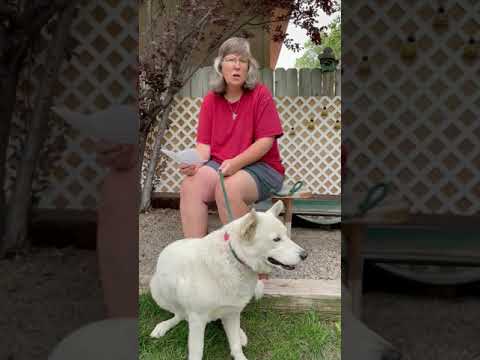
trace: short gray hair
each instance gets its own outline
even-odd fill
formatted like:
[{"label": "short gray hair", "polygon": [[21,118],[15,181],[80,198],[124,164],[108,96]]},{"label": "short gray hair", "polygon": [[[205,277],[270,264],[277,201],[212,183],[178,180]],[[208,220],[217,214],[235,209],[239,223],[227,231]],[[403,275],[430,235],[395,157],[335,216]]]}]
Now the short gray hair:
[{"label": "short gray hair", "polygon": [[242,87],[247,90],[252,90],[258,82],[259,74],[258,76],[259,67],[258,63],[251,54],[250,49],[250,44],[246,38],[232,37],[227,40],[220,46],[217,57],[215,58],[213,66],[213,75],[210,82],[210,86],[215,93],[224,94],[226,90],[226,84],[221,71],[221,64],[225,56],[232,54],[237,54],[248,59],[248,71],[246,80]]}]

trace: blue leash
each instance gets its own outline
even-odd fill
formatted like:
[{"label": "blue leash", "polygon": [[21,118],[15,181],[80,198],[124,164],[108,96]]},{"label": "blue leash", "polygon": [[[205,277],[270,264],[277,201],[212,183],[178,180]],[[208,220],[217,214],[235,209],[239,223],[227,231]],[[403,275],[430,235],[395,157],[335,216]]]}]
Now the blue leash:
[{"label": "blue leash", "polygon": [[229,219],[229,223],[230,222],[234,220],[231,208],[228,199],[225,187],[224,180],[224,176],[221,170],[219,169],[218,171],[220,179],[220,182],[223,193],[226,206]]},{"label": "blue leash", "polygon": [[379,183],[369,189],[363,201],[359,205],[357,214],[354,216],[361,216],[371,209],[377,205],[385,198],[387,194],[390,186],[386,183]]},{"label": "blue leash", "polygon": [[303,181],[297,181],[289,190],[285,192],[281,192],[273,193],[274,195],[281,196],[292,196],[302,188],[304,184]]}]

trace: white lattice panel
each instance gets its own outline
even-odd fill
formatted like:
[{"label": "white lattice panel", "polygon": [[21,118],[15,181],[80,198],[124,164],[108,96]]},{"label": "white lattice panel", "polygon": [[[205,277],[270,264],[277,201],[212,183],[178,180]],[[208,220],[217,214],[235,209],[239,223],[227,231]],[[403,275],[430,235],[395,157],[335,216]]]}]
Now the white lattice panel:
[{"label": "white lattice panel", "polygon": [[[480,124],[477,117],[480,112],[479,71],[480,59],[469,60],[462,55],[470,37],[476,38],[478,48],[480,1],[452,1],[436,2],[383,0],[367,5],[363,2],[353,2],[343,14],[344,52],[342,59],[344,74],[342,88],[344,98],[342,113],[344,126],[343,133],[350,146],[349,174],[345,189],[364,189],[380,181],[391,181],[402,195],[412,203],[414,212],[474,214],[480,210],[480,149],[477,145],[480,137]],[[402,57],[402,48],[410,34],[415,38],[416,57],[412,60]],[[448,23],[448,27],[433,27],[439,4],[443,4]],[[362,72],[361,58],[368,55],[370,72]]]},{"label": "white lattice panel", "polygon": [[[336,122],[340,122],[340,110],[341,102],[339,97],[279,97],[275,99],[278,111],[282,120],[284,135],[279,142],[281,154],[286,170],[287,181],[303,180],[306,187],[316,194],[340,194],[341,181],[340,174],[340,131]],[[174,107],[171,113],[171,125],[166,135],[165,149],[177,151],[193,147],[195,143],[198,115],[202,100],[201,98],[190,98],[184,97],[175,99]],[[155,191],[164,192],[178,192],[182,178],[173,162],[163,159],[165,169],[155,181]]]},{"label": "white lattice panel", "polygon": [[[55,105],[64,106],[76,111],[88,113],[101,110],[114,103],[135,103],[135,66],[137,55],[138,22],[137,17],[137,4],[127,0],[106,0],[98,1],[86,0],[79,7],[79,13],[71,27],[71,33],[78,42],[74,55],[69,63],[65,62],[59,70],[59,85],[56,89]],[[71,208],[76,209],[95,208],[97,200],[97,189],[102,180],[104,172],[96,163],[92,141],[82,136],[75,130],[69,129],[67,133],[67,148],[58,165],[52,169],[51,178],[52,186],[42,194],[39,208]],[[38,84],[38,80],[43,71],[41,66],[36,65],[33,70],[33,94]]]}]

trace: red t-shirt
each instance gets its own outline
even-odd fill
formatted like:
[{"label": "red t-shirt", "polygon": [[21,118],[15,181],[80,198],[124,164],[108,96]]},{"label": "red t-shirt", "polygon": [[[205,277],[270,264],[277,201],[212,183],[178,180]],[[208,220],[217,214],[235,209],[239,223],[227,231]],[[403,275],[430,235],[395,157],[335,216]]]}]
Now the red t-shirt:
[{"label": "red t-shirt", "polygon": [[[269,89],[264,84],[257,84],[253,90],[245,91],[242,96],[237,102],[229,104],[223,96],[210,91],[204,98],[200,111],[197,135],[197,142],[210,145],[211,159],[221,164],[224,160],[233,158],[244,151],[257,140],[264,137],[275,137],[274,142],[271,148],[259,161],[264,162],[284,176],[285,171],[280,158],[277,140],[283,133],[281,122]],[[238,116],[234,120],[232,111],[237,112]]]}]

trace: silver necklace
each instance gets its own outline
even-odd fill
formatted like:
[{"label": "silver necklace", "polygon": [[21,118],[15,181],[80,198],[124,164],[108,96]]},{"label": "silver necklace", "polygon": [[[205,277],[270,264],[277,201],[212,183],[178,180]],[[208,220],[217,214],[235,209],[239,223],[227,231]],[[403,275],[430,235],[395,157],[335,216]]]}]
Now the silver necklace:
[{"label": "silver necklace", "polygon": [[237,118],[238,114],[239,107],[241,99],[241,96],[240,99],[237,101],[237,105],[235,110],[233,110],[233,109],[230,102],[229,102],[227,98],[227,102],[232,113],[232,117],[234,121]]}]

